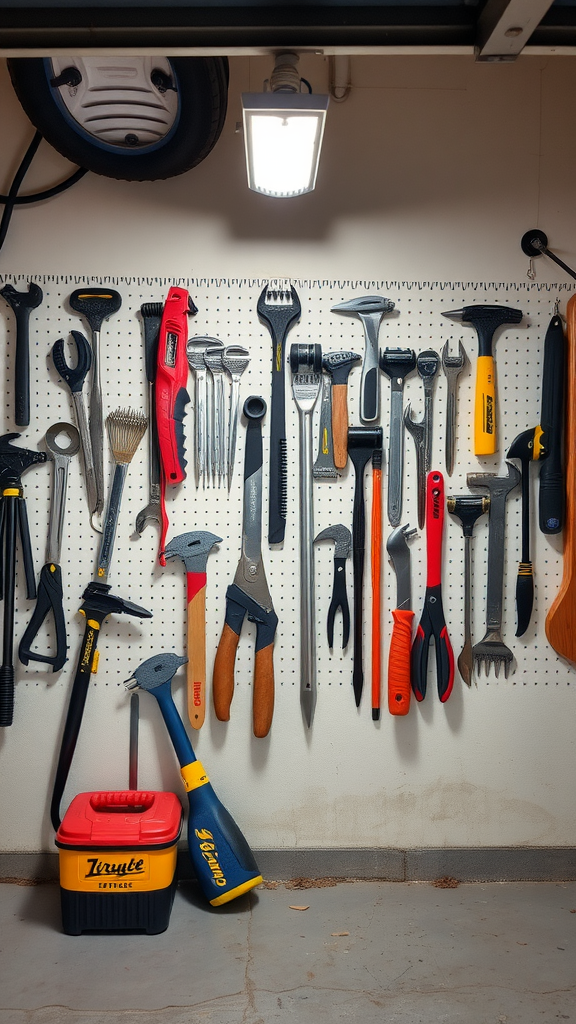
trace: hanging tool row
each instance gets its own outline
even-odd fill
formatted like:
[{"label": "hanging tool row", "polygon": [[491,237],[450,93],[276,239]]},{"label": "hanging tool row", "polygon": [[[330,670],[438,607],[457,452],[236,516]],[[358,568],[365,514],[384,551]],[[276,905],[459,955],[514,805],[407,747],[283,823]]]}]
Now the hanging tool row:
[{"label": "hanging tool row", "polygon": [[[442,365],[447,381],[446,470],[454,466],[457,378],[468,360],[461,342],[457,356],[428,349],[417,355],[412,349],[377,348],[380,320],[396,308],[392,300],[374,295],[338,304],[332,311],[360,318],[366,332],[359,405],[363,426],[348,426],[347,390],[350,371],[363,358],[352,351],[323,353],[319,344],[292,344],[286,360],[286,337],[301,315],[300,300],[292,284],[264,287],[255,309],[271,333],[273,350],[270,419],[269,544],[283,540],[288,509],[284,374],[287,361],[300,422],[299,481],[301,700],[305,721],[311,726],[316,702],[316,685],[313,480],[334,479],[350,459],[354,468],[354,503],[351,529],[339,523],[322,531],[315,540],[333,539],[335,579],[327,626],[329,646],[333,647],[335,612],[343,610],[343,648],[351,631],[344,567],[353,554],[353,693],[359,707],[363,690],[364,571],[366,539],[364,476],[369,462],[372,468],[372,514],[370,527],[372,715],[379,718],[381,681],[381,588],[383,432],[379,420],[379,371],[391,381],[388,462],[388,519],[394,528],[386,547],[396,573],[398,596],[394,612],[388,672],[389,709],[394,715],[407,713],[411,688],[419,701],[425,697],[428,646],[435,638],[439,699],[448,700],[453,684],[454,663],[443,615],[439,588],[445,500],[443,475],[431,466],[434,381]],[[148,388],[148,417],[131,413],[127,420],[137,445],[149,421],[149,502],[136,519],[138,534],[153,520],[161,525],[159,561],[178,555],[185,563],[188,581],[188,694],[190,721],[198,729],[204,720],[206,697],[205,589],[207,556],[220,538],[204,529],[167,539],[166,491],[186,479],[183,419],[188,400],[188,372],[194,373],[195,483],[231,482],[238,423],[239,381],[250,360],[248,351],[207,336],[188,339],[188,319],[198,311],[185,288],[172,287],[164,303],[146,303],[141,306]],[[518,436],[507,453],[522,463],[522,475],[511,462],[504,477],[491,473],[468,473],[468,486],[488,493],[450,496],[446,507],[462,525],[465,541],[464,647],[457,661],[460,674],[469,686],[475,669],[510,671],[514,657],[502,638],[502,612],[506,498],[523,478],[522,553],[517,586],[518,637],[527,629],[532,608],[533,583],[529,544],[529,461],[542,460],[539,527],[548,534],[560,531],[563,522],[562,427],[564,340],[561,318],[554,316],[545,339],[541,423]],[[55,470],[46,564],[41,574],[37,607],[19,646],[21,661],[42,661],[59,670],[67,657],[59,560],[68,462],[81,446],[92,525],[103,508],[103,440],[98,442],[98,424],[102,416],[97,353],[101,326],[122,304],[117,291],[94,288],[74,291],[69,304],[90,324],[91,344],[79,331],[71,331],[77,357],[73,369],[65,361],[63,339],[55,343],[51,358],[73,399],[79,429],[58,423],[45,437]],[[257,623],[253,730],[262,737],[270,730],[274,701],[273,642],[278,621],[266,581],[261,552],[263,398],[253,395],[243,406],[247,424],[241,554],[236,575],[227,592],[225,623],[214,666],[213,694],[217,717],[227,721],[234,689],[234,658],[245,614]],[[476,305],[446,315],[474,326],[479,339],[476,409],[476,450],[496,445],[492,340],[498,327],[519,323],[523,313],[506,307]],[[416,532],[402,523],[403,424],[416,440],[419,526],[426,525],[428,568],[424,611],[413,643],[409,542]],[[34,582],[19,475],[28,464],[45,460],[44,454],[15,449],[6,435],[0,460],[6,511],[5,551],[7,590],[13,569],[14,532],[20,523],[29,584]],[[131,446],[116,433],[127,415],[118,411],[107,419],[116,472],[105,520],[96,579],[105,584]],[[470,545],[474,523],[486,511],[490,515],[485,638],[472,645]],[[416,369],[425,391],[423,420],[413,420],[409,404],[403,409],[404,380]],[[58,643],[55,657],[31,651],[39,626],[52,609]],[[313,462],[313,413],[321,393],[318,458]],[[11,643],[7,641],[1,673],[13,673]],[[83,384],[92,371],[89,408],[83,400]],[[61,450],[56,437],[67,432],[70,446]],[[4,296],[17,309],[12,288]],[[231,383],[229,396],[223,391],[225,374]],[[37,298],[31,287],[28,315]],[[5,621],[14,615],[6,600]],[[11,496],[18,502],[9,513]]]}]

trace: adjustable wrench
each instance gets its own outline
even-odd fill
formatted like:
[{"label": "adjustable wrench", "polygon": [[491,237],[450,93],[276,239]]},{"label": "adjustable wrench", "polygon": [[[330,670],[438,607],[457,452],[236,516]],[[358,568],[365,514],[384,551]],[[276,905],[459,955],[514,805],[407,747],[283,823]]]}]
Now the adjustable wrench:
[{"label": "adjustable wrench", "polygon": [[423,420],[415,421],[411,418],[410,403],[406,408],[404,418],[405,426],[413,436],[416,445],[418,490],[418,522],[421,530],[424,525],[426,510],[426,478],[431,468],[433,411],[433,397],[434,381],[440,366],[440,359],[437,353],[432,349],[421,352],[416,359],[416,365],[418,373],[423,383],[425,403]]},{"label": "adjustable wrench", "polygon": [[445,439],[445,452],[446,470],[448,475],[452,475],[454,464],[456,424],[457,394],[457,379],[469,359],[460,340],[458,356],[449,355],[449,345],[447,341],[442,349],[441,357],[443,370],[446,377],[447,387],[447,401]]}]

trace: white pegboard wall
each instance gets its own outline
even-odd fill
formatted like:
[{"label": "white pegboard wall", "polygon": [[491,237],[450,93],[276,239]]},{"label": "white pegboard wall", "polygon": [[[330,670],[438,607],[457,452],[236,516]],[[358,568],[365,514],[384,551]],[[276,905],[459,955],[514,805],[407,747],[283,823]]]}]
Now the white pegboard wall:
[{"label": "white pegboard wall", "polygon": [[[357,294],[384,294],[396,302],[396,310],[381,323],[380,346],[440,349],[447,339],[453,352],[461,338],[471,361],[459,378],[456,463],[452,478],[445,477],[446,493],[465,493],[468,470],[501,470],[508,445],[519,432],[538,422],[543,339],[557,298],[563,308],[572,286],[523,284],[355,281],[294,281],[302,306],[301,322],[290,331],[287,342],[319,342],[324,352],[347,349],[364,352],[361,321],[330,312],[333,305]],[[248,394],[261,394],[269,403],[271,343],[267,328],[258,321],[255,305],[265,281],[234,279],[95,278],[47,275],[34,278],[44,291],[44,302],[31,316],[31,424],[19,443],[40,447],[46,428],[60,420],[75,422],[69,391],[60,381],[48,355],[56,339],[87,326],[67,308],[66,299],[75,287],[100,283],[117,287],[123,298],[122,310],[103,325],[101,344],[102,391],[105,414],[122,405],[145,409],[146,396],[141,325],[136,314],[143,302],[163,300],[171,283],[188,288],[199,310],[189,325],[189,336],[206,334],[247,346],[252,360],[241,381],[241,405]],[[139,662],[160,649],[185,649],[184,567],[176,558],[163,571],[155,562],[158,529],[149,525],[141,540],[133,535],[135,516],[148,501],[147,448],[144,441],[129,469],[110,578],[114,591],[153,610],[154,619],[141,623],[117,617],[108,621],[99,640],[100,668],[93,685],[118,685]],[[193,529],[210,528],[224,538],[208,562],[207,651],[209,672],[223,623],[225,591],[234,574],[240,549],[244,431],[240,426],[232,491],[195,488],[192,466],[193,408],[190,404],[184,424],[190,463],[187,482],[168,496],[171,536]],[[520,496],[516,491],[508,502],[504,635],[518,662],[509,684],[569,684],[574,670],[559,660],[544,638],[544,617],[561,581],[561,540],[541,536],[536,526],[537,486],[532,487],[532,554],[535,572],[535,605],[531,624],[524,638],[516,640],[514,592],[520,545]],[[264,420],[264,563],[279,622],[275,651],[276,685],[298,689],[298,420],[286,367],[286,408],[289,455],[288,518],[284,549],[267,549],[268,420]],[[479,461],[471,453],[476,336],[472,328],[445,319],[441,313],[472,302],[498,302],[521,308],[525,315],[519,327],[500,330],[495,345],[497,372],[499,455]],[[37,664],[16,667],[20,686],[68,685],[79,637],[75,614],[83,588],[92,577],[99,541],[89,524],[79,457],[71,464],[62,559],[70,661],[56,677]],[[331,595],[333,545],[315,545],[318,687],[351,685],[352,642],[341,652],[341,622],[337,617],[334,652],[328,652],[325,625]],[[462,648],[462,528],[446,515],[443,580],[445,613],[456,657]],[[314,481],[315,532],[341,521],[351,528],[354,472],[350,464],[338,481]],[[37,572],[44,561],[51,465],[30,469],[24,481]],[[474,534],[473,641],[484,634],[487,520],[480,520]],[[2,432],[13,429],[12,382],[15,322],[7,305],[0,322],[7,383]],[[440,370],[435,388],[433,466],[444,470],[445,378]],[[365,691],[370,690],[370,587],[369,542],[371,471],[366,467],[367,556],[365,574]],[[417,526],[414,444],[406,434],[403,522]],[[251,678],[254,627],[246,622],[237,655],[238,703],[248,701],[245,682]],[[425,538],[411,542],[413,601],[416,622],[422,606],[426,572]],[[383,660],[385,666],[397,582],[384,554]],[[414,417],[423,415],[423,389],[415,373],[406,381],[404,401],[411,403]],[[359,365],[349,377],[349,422],[358,423]],[[16,641],[20,637],[33,609],[17,586]],[[387,449],[390,386],[381,374],[381,420]],[[390,531],[386,521],[387,463],[384,459],[384,540]],[[0,280],[24,289],[28,279],[6,275]],[[352,562],[347,567],[349,602],[353,612]],[[479,685],[495,685],[494,673],[478,680]],[[433,656],[428,688],[435,688]]]}]

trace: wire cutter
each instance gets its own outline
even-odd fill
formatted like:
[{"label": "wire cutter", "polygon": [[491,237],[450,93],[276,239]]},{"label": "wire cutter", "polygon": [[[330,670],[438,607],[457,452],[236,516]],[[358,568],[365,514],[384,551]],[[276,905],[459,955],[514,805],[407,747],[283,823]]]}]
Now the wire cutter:
[{"label": "wire cutter", "polygon": [[242,550],[233,583],[227,588],[225,623],[215,658],[213,678],[213,696],[216,715],[220,721],[228,721],[234,689],[234,671],[235,657],[244,618],[256,623],[256,638],[253,689],[253,728],[255,736],[263,737],[268,734],[272,721],[274,698],[273,644],[278,621],[273,606],[265,575],[261,551],[262,489],[262,438],[261,423],[266,411],[266,404],[262,398],[252,395],[244,404],[244,416],[248,419],[245,453]]},{"label": "wire cutter", "polygon": [[454,657],[443,612],[441,585],[442,542],[445,504],[443,475],[436,470],[428,474],[426,494],[427,581],[423,611],[413,643],[411,655],[411,683],[416,699],[421,702],[426,694],[429,645],[433,637],[435,642],[438,695],[442,703],[446,702],[452,691],[454,675]]}]

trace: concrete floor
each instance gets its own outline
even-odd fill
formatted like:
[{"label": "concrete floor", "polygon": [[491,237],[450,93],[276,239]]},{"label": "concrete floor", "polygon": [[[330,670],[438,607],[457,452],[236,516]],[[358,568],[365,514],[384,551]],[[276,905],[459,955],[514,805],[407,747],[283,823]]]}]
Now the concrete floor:
[{"label": "concrete floor", "polygon": [[203,903],[193,883],[180,884],[168,931],[158,936],[101,935],[65,936],[60,931],[59,890],[55,883],[28,887],[0,884],[0,1024],[289,1024],[360,1021],[364,1024],[552,1024],[576,1020],[576,883],[475,883],[442,890],[428,883],[393,883],[362,881],[295,891],[278,882],[276,889],[260,889],[225,908],[212,910]]}]

